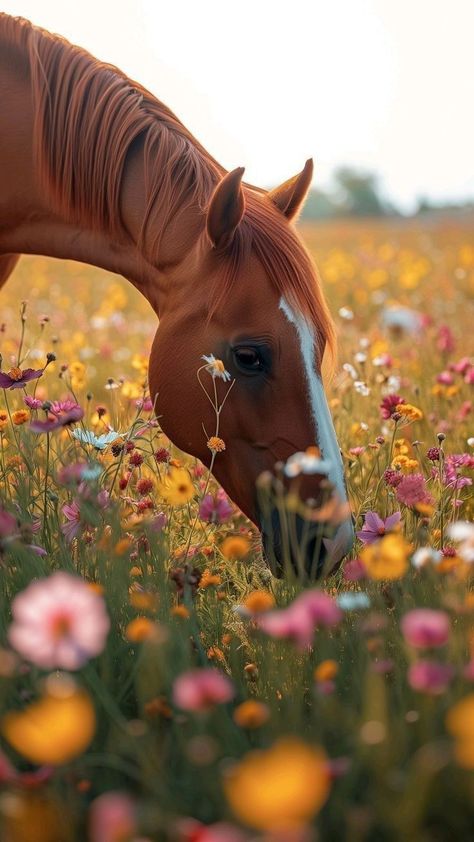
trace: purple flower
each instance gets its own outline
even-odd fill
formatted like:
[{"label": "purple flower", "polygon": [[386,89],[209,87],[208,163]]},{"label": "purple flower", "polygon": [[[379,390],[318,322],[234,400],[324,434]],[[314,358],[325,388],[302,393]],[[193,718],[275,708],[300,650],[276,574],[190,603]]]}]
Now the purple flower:
[{"label": "purple flower", "polygon": [[372,544],[394,528],[400,522],[401,514],[399,511],[383,520],[376,512],[368,511],[365,515],[364,524],[361,531],[356,532],[357,537],[365,544]]},{"label": "purple flower", "polygon": [[395,411],[397,405],[405,403],[405,400],[397,394],[392,394],[385,397],[382,401],[380,405],[380,409],[381,417],[386,420],[390,419]]},{"label": "purple flower", "polygon": [[200,504],[199,511],[199,515],[200,519],[207,522],[220,524],[228,520],[232,516],[233,510],[223,489],[219,489],[215,495],[209,493],[205,495]]},{"label": "purple flower", "polygon": [[61,401],[56,401],[52,402],[50,407],[51,411],[54,415],[58,415],[64,412],[68,413],[69,412],[75,409],[79,409],[80,408],[76,401],[71,398],[66,399]]},{"label": "purple flower", "polygon": [[66,523],[61,525],[61,530],[66,539],[69,543],[83,531],[83,525],[81,522],[81,513],[78,502],[74,501],[70,504],[64,504],[62,508],[62,512],[66,518]]},{"label": "purple flower", "polygon": [[452,666],[435,661],[427,660],[419,660],[410,666],[408,673],[408,681],[413,690],[434,695],[441,695],[448,687],[454,675],[454,671]]},{"label": "purple flower", "polygon": [[27,383],[42,376],[44,369],[37,370],[29,369],[23,370],[17,367],[18,368],[12,368],[8,373],[0,372],[0,388],[7,389],[13,389],[22,388]]},{"label": "purple flower", "polygon": [[33,397],[25,394],[24,399],[25,405],[31,410],[37,410],[41,408],[43,404],[43,401],[37,398],[33,398]]},{"label": "purple flower", "polygon": [[84,412],[80,406],[76,406],[70,410],[45,421],[33,421],[30,425],[30,431],[37,433],[48,433],[58,429],[75,423],[83,418]]}]

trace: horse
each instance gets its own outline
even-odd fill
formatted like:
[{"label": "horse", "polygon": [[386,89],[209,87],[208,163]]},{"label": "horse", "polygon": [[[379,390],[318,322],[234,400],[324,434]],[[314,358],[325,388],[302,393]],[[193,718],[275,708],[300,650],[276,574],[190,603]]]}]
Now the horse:
[{"label": "horse", "polygon": [[[274,476],[275,465],[284,465],[292,455],[316,448],[327,469],[305,474],[305,496],[319,502],[328,486],[346,507],[342,521],[324,541],[312,533],[306,543],[307,569],[328,571],[338,566],[354,541],[341,457],[320,374],[323,355],[334,351],[335,331],[314,264],[294,225],[311,184],[313,165],[310,158],[300,173],[274,189],[264,190],[243,182],[243,167],[228,172],[210,155],[168,107],[114,66],[102,63],[83,50],[23,19],[0,15],[0,284],[4,284],[22,253],[77,260],[123,275],[148,299],[159,320],[149,359],[149,387],[163,431],[176,446],[210,466],[210,453],[203,430],[212,430],[214,411],[196,376],[204,356],[221,361],[233,382],[219,421],[224,448],[213,462],[213,474],[242,512],[258,527],[277,574],[283,569],[282,516],[277,507],[263,514],[256,486],[259,475]],[[296,514],[298,536],[309,526],[302,514]]]}]

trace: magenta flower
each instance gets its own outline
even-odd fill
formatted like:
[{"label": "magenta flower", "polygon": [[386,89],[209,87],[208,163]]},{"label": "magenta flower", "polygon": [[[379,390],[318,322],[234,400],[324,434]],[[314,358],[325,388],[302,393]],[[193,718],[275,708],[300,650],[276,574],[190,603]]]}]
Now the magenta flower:
[{"label": "magenta flower", "polygon": [[134,838],[137,831],[136,808],[135,802],[126,792],[112,791],[101,795],[92,802],[89,813],[89,833],[90,842],[117,842],[121,840]]},{"label": "magenta flower", "polygon": [[33,398],[33,397],[25,394],[24,399],[25,405],[31,410],[36,410],[40,409],[43,405],[43,401],[37,398]]},{"label": "magenta flower", "polygon": [[65,517],[67,522],[61,525],[61,530],[68,542],[70,542],[81,533],[84,527],[81,521],[81,512],[77,502],[74,501],[70,504],[64,504],[61,510]]},{"label": "magenta flower", "polygon": [[411,611],[404,615],[401,621],[401,629],[407,643],[416,648],[420,648],[439,647],[444,645],[448,642],[450,634],[450,621],[448,615],[442,611],[420,608]]},{"label": "magenta flower", "polygon": [[76,401],[71,398],[68,398],[61,401],[52,401],[50,408],[51,412],[55,415],[59,415],[62,413],[68,413],[72,411],[80,408]]},{"label": "magenta flower", "polygon": [[345,581],[359,581],[365,579],[367,576],[367,572],[365,567],[360,559],[356,558],[347,562],[344,566],[343,571],[343,577]]},{"label": "magenta flower", "polygon": [[0,388],[7,389],[13,389],[22,388],[27,383],[42,376],[44,369],[37,370],[29,369],[12,368],[8,373],[0,372]]},{"label": "magenta flower", "polygon": [[196,712],[208,711],[215,705],[229,702],[235,695],[234,685],[228,677],[214,668],[202,668],[188,671],[180,675],[173,684],[173,701],[175,705],[184,710]]},{"label": "magenta flower", "polygon": [[396,496],[398,501],[410,507],[414,506],[418,503],[432,503],[433,499],[427,489],[424,477],[419,474],[410,474],[403,477],[396,487]]},{"label": "magenta flower", "polygon": [[209,493],[204,496],[199,507],[199,515],[200,519],[209,523],[214,523],[218,524],[223,523],[229,519],[233,513],[233,509],[229,502],[228,498],[223,489],[219,489],[215,495]]},{"label": "magenta flower", "polygon": [[89,659],[98,655],[104,648],[110,624],[103,598],[95,593],[84,580],[65,572],[60,571],[47,578],[35,581],[15,597],[12,603],[13,621],[8,632],[8,638],[11,645],[21,656],[43,669],[58,669],[76,670],[82,667]]},{"label": "magenta flower", "polygon": [[397,394],[390,394],[385,397],[382,401],[380,405],[380,409],[381,417],[386,420],[390,419],[395,411],[397,405],[405,403],[405,400]]},{"label": "magenta flower", "polygon": [[78,405],[72,409],[59,415],[55,415],[44,421],[35,420],[30,425],[30,431],[37,433],[48,433],[63,427],[68,426],[80,420],[84,416],[84,411]]},{"label": "magenta flower", "polygon": [[363,527],[360,531],[356,532],[356,536],[365,544],[372,544],[394,528],[400,522],[401,516],[400,511],[396,512],[383,520],[376,512],[368,511],[365,515]]},{"label": "magenta flower", "polygon": [[408,673],[408,682],[412,689],[433,695],[441,695],[448,687],[454,675],[454,670],[451,666],[436,661],[426,660],[419,660],[410,666]]},{"label": "magenta flower", "polygon": [[301,649],[311,645],[315,631],[317,627],[331,627],[337,625],[343,617],[343,613],[333,598],[321,591],[315,589],[301,593],[288,608],[268,612],[258,618],[258,625],[266,634],[278,639],[292,639]]},{"label": "magenta flower", "polygon": [[10,537],[18,532],[18,526],[16,518],[8,512],[0,509],[0,539],[6,537]]}]

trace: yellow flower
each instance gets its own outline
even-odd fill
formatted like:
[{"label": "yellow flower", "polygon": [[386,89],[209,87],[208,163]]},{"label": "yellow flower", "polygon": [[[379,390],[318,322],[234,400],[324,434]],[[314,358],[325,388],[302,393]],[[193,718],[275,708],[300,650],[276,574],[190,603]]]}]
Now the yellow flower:
[{"label": "yellow flower", "polygon": [[323,805],[329,795],[330,779],[326,756],[321,749],[311,747],[297,738],[284,738],[267,750],[251,752],[236,764],[224,780],[225,795],[236,817],[247,825],[263,831],[289,830],[303,827]]},{"label": "yellow flower", "polygon": [[225,558],[230,559],[241,559],[248,553],[250,546],[248,539],[237,535],[235,536],[227,536],[222,543],[220,549]]},{"label": "yellow flower", "polygon": [[226,447],[225,442],[220,437],[216,436],[211,436],[207,442],[207,447],[214,453],[225,451]]},{"label": "yellow flower", "polygon": [[446,725],[449,732],[455,739],[454,753],[457,761],[460,766],[467,769],[474,769],[474,693],[471,693],[456,704],[448,711],[446,719]]},{"label": "yellow flower", "polygon": [[360,558],[370,577],[377,580],[393,580],[401,578],[406,572],[408,565],[408,557],[412,549],[411,545],[407,543],[401,535],[395,533],[387,534],[381,540],[366,546],[360,551]]},{"label": "yellow flower", "polygon": [[395,470],[400,469],[406,474],[416,470],[418,467],[418,461],[407,456],[403,454],[400,454],[395,456],[392,462],[392,468]]},{"label": "yellow flower", "polygon": [[153,591],[147,591],[142,588],[136,583],[129,589],[129,599],[131,606],[139,610],[143,610],[153,612],[157,610],[159,603],[159,598],[157,593]]},{"label": "yellow flower", "polygon": [[172,607],[170,612],[172,616],[181,617],[179,618],[185,619],[189,618],[190,614],[189,610],[186,606],[182,604],[177,605]]},{"label": "yellow flower", "polygon": [[8,422],[8,413],[4,410],[0,410],[0,430],[4,429],[7,426]]},{"label": "yellow flower", "polygon": [[55,842],[55,840],[71,840],[70,833],[73,819],[66,807],[57,800],[42,786],[38,791],[27,790],[23,792],[18,789],[8,791],[5,795],[5,805],[2,810],[2,839],[12,842]]},{"label": "yellow flower", "polygon": [[336,661],[331,659],[328,659],[323,661],[315,668],[314,673],[314,679],[318,682],[325,682],[332,681],[338,673],[339,667]]},{"label": "yellow flower", "polygon": [[148,640],[154,640],[158,642],[163,639],[163,629],[160,628],[158,624],[147,618],[143,617],[137,617],[128,624],[125,631],[125,636],[130,642],[139,643]]},{"label": "yellow flower", "polygon": [[243,606],[250,614],[258,614],[269,610],[273,608],[275,604],[275,600],[272,594],[267,591],[261,590],[255,590],[250,593],[243,602]]},{"label": "yellow flower", "polygon": [[249,699],[236,707],[233,714],[233,718],[236,724],[240,727],[248,729],[254,729],[260,727],[267,722],[270,716],[270,712],[267,705],[254,699]]},{"label": "yellow flower", "polygon": [[29,410],[21,409],[13,412],[12,415],[12,420],[14,424],[18,426],[24,424],[29,420],[30,416]]},{"label": "yellow flower", "polygon": [[6,713],[1,722],[1,732],[9,744],[19,753],[34,764],[60,766],[82,754],[91,742],[96,730],[96,720],[94,707],[90,698],[86,691],[78,688],[71,679],[55,680],[54,684],[50,679],[48,692],[38,701],[34,702],[23,710]]},{"label": "yellow flower", "polygon": [[220,585],[222,580],[220,576],[216,574],[212,574],[208,569],[205,569],[201,577],[199,584],[199,589],[205,589],[214,586]]},{"label": "yellow flower", "polygon": [[415,406],[407,403],[401,403],[396,405],[396,410],[402,417],[408,421],[417,421],[423,419],[423,414],[421,410]]},{"label": "yellow flower", "polygon": [[161,495],[165,501],[172,505],[183,505],[189,502],[195,494],[195,490],[189,474],[187,470],[182,468],[171,467],[163,482],[160,483],[159,490]]}]

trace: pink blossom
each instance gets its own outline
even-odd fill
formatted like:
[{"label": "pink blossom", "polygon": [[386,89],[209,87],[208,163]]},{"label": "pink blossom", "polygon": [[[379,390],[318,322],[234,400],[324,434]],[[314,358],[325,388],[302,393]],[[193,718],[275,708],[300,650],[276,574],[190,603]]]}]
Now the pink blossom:
[{"label": "pink blossom", "polygon": [[396,494],[398,501],[408,506],[414,506],[418,503],[432,503],[432,498],[427,489],[424,477],[419,474],[410,474],[402,477],[396,488]]},{"label": "pink blossom", "polygon": [[427,660],[419,660],[410,666],[408,673],[408,681],[413,690],[434,695],[441,695],[448,687],[454,675],[454,669],[449,665],[435,661]]},{"label": "pink blossom", "polygon": [[452,385],[454,382],[454,378],[451,372],[446,369],[438,374],[436,378],[437,382],[446,385]]},{"label": "pink blossom", "polygon": [[453,364],[451,367],[454,371],[461,374],[465,374],[472,366],[470,358],[465,356],[461,358],[458,362]]},{"label": "pink blossom", "polygon": [[366,570],[363,564],[360,559],[356,558],[356,559],[349,561],[344,565],[343,572],[343,577],[345,581],[359,581],[366,578],[367,574]]},{"label": "pink blossom", "polygon": [[401,515],[400,511],[396,512],[383,520],[376,512],[368,511],[365,515],[364,523],[362,529],[356,533],[357,537],[365,544],[371,544],[375,542],[400,523]]},{"label": "pink blossom", "polygon": [[441,325],[438,332],[437,341],[437,348],[443,353],[451,353],[455,348],[455,342],[453,334],[450,328],[446,325]]},{"label": "pink blossom", "polygon": [[118,842],[122,840],[131,839],[137,831],[135,802],[127,793],[116,791],[104,793],[92,802],[89,813],[89,833],[90,842]]},{"label": "pink blossom", "polygon": [[0,538],[9,537],[13,535],[18,532],[18,526],[16,518],[8,512],[0,509]]},{"label": "pink blossom", "polygon": [[[205,825],[194,819],[181,819],[176,827],[177,837],[177,842],[245,842],[250,838],[243,831],[227,823],[220,823],[209,825]],[[286,842],[282,838],[279,842]],[[268,842],[271,842],[269,838]]]},{"label": "pink blossom", "polygon": [[473,385],[474,383],[474,366],[471,366],[466,372],[464,378],[464,382],[469,385]]},{"label": "pink blossom", "polygon": [[327,594],[316,589],[302,593],[292,604],[285,609],[270,611],[259,618],[258,625],[266,634],[278,639],[290,639],[295,641],[301,649],[311,645],[317,626],[331,627],[336,625],[341,621],[343,614],[335,600]]},{"label": "pink blossom", "polygon": [[191,711],[206,711],[210,709],[216,704],[228,703],[234,696],[235,692],[233,684],[229,678],[214,668],[202,668],[188,671],[178,676],[173,685],[173,701],[181,709]]},{"label": "pink blossom", "polygon": [[200,504],[199,511],[199,517],[204,521],[211,523],[222,523],[228,520],[232,515],[233,509],[223,489],[219,489],[215,495],[209,493],[204,496]]},{"label": "pink blossom", "polygon": [[397,394],[392,394],[385,396],[380,405],[380,409],[381,417],[386,420],[390,419],[395,411],[397,405],[405,403],[405,400]]},{"label": "pink blossom", "polygon": [[411,611],[404,615],[401,622],[401,629],[406,641],[412,646],[418,648],[439,647],[444,645],[448,642],[450,634],[450,621],[448,615],[442,611],[420,608]]},{"label": "pink blossom", "polygon": [[463,674],[465,678],[469,681],[470,681],[474,682],[474,658],[470,660],[470,661],[465,667],[463,671]]},{"label": "pink blossom", "polygon": [[63,413],[68,413],[74,410],[79,410],[80,408],[79,404],[75,400],[71,398],[66,399],[61,401],[52,401],[50,407],[50,411],[55,415],[59,415]]},{"label": "pink blossom", "polygon": [[27,407],[32,410],[37,410],[41,408],[43,404],[43,401],[37,398],[28,395],[24,395],[24,402]]},{"label": "pink blossom", "polygon": [[110,624],[103,599],[92,590],[83,579],[61,571],[46,578],[35,581],[15,597],[12,603],[13,621],[8,632],[8,638],[11,645],[19,654],[39,667],[46,669],[61,668],[71,670],[79,669],[91,658],[97,656],[104,648]]},{"label": "pink blossom", "polygon": [[61,510],[66,519],[67,522],[61,525],[61,530],[69,544],[75,537],[81,534],[85,527],[85,526],[81,521],[81,512],[77,501],[74,501],[70,504],[64,504]]}]

